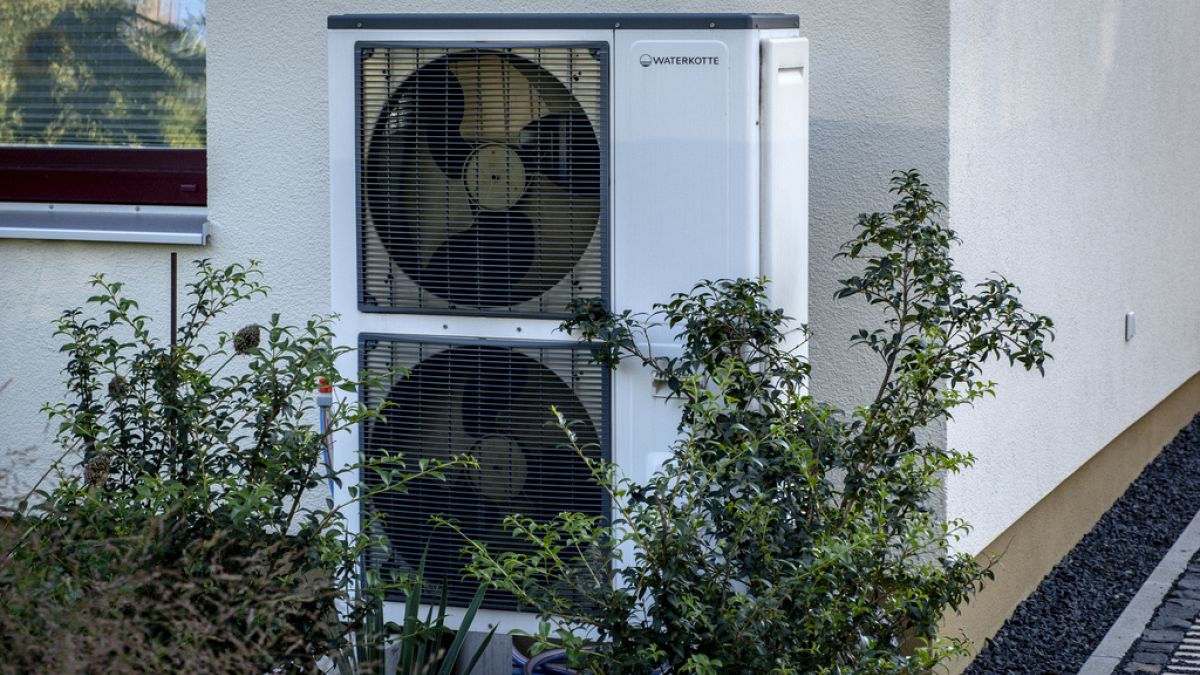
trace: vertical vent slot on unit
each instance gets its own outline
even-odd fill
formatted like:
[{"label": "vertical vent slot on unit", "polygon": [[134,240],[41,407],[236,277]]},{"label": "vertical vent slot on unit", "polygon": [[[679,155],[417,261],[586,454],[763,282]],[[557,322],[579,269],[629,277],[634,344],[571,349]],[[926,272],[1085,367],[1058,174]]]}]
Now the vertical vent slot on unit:
[{"label": "vertical vent slot on unit", "polygon": [[[476,589],[475,581],[463,578],[463,538],[446,528],[431,526],[430,517],[437,514],[456,521],[471,538],[486,543],[492,552],[527,551],[503,527],[502,520],[515,512],[545,523],[564,510],[604,516],[607,508],[606,496],[554,421],[551,405],[575,424],[577,439],[591,457],[609,459],[608,406],[608,370],[592,361],[590,347],[581,344],[519,343],[478,340],[443,342],[426,338],[372,335],[360,339],[361,368],[375,374],[394,372],[381,387],[363,389],[363,404],[382,409],[381,416],[363,423],[362,448],[368,458],[384,452],[402,454],[410,467],[423,458],[444,460],[457,453],[475,456],[480,467],[450,471],[444,481],[416,481],[403,493],[391,493],[373,498],[367,511],[391,543],[388,552],[377,563],[385,579],[391,571],[412,573],[425,555],[426,601],[437,603],[444,583],[450,605],[466,606]],[[496,609],[518,609],[514,597],[491,591],[484,606]],[[369,484],[379,479],[367,471],[361,478]]]},{"label": "vertical vent slot on unit", "polygon": [[602,44],[454,48],[360,43],[358,47],[359,299],[363,311],[451,313],[561,318],[570,299],[606,296],[608,172],[607,46]]}]

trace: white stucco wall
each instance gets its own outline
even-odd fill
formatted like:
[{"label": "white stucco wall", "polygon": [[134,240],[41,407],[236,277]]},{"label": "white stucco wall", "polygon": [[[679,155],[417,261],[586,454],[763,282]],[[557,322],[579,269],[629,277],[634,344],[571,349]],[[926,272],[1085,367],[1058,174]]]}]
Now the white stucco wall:
[{"label": "white stucco wall", "polygon": [[[797,13],[811,42],[812,78],[810,246],[811,306],[815,394],[840,401],[854,401],[874,385],[869,361],[847,352],[845,338],[865,320],[860,310],[832,304],[834,281],[847,271],[830,261],[857,213],[888,205],[884,189],[890,170],[921,167],[940,191],[945,189],[948,157],[947,104],[949,13],[945,0],[827,2],[786,0],[707,1],[685,0],[467,0],[364,2],[309,0],[208,0],[209,200],[213,237],[207,249],[179,248],[182,260],[205,255],[223,263],[253,257],[263,260],[274,295],[227,322],[232,328],[276,310],[295,320],[328,310],[328,197],[325,17],[334,13],[429,11],[455,12],[750,11]],[[61,359],[50,339],[50,320],[62,308],[80,303],[87,294],[83,285],[89,273],[102,271],[130,282],[130,291],[143,300],[143,308],[166,323],[168,247],[0,240],[0,386],[11,377],[13,384],[0,393],[7,420],[0,450],[33,447],[35,459],[14,466],[26,479],[38,474],[53,452],[50,432],[38,410],[43,402],[59,396]]]},{"label": "white stucco wall", "polygon": [[[1200,280],[1195,273],[1200,244],[1200,61],[1200,3],[1181,0],[1158,2],[1063,0],[1054,2],[969,0],[951,4],[950,149],[950,221],[966,241],[956,257],[971,279],[995,270],[1021,283],[1028,307],[1052,316],[1060,327],[1046,379],[997,367],[999,397],[958,415],[948,428],[949,443],[978,456],[975,468],[949,480],[948,514],[967,518],[976,528],[963,543],[965,550],[978,551],[1111,440],[1200,369]],[[1124,314],[1137,312],[1137,336],[1124,342]]]}]

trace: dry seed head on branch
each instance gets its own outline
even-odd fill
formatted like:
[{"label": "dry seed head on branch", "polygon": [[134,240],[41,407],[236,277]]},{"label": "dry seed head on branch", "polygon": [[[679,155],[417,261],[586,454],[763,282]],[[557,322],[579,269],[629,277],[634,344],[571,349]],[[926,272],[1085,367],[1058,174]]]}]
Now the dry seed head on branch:
[{"label": "dry seed head on branch", "polygon": [[115,375],[108,384],[107,388],[110,399],[117,401],[124,399],[129,391],[129,384],[126,379],[119,375]]},{"label": "dry seed head on branch", "polygon": [[250,324],[236,331],[233,341],[233,346],[236,354],[243,355],[258,347],[260,343],[261,326],[257,324]]}]

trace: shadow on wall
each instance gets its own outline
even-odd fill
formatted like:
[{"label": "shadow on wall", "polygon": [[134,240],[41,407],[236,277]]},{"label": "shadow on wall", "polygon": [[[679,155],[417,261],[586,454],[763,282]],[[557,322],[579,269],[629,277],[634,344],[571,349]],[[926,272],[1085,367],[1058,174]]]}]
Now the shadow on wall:
[{"label": "shadow on wall", "polygon": [[[812,388],[815,396],[847,408],[869,402],[883,373],[868,349],[851,349],[846,339],[863,327],[879,323],[882,315],[859,299],[834,301],[834,293],[839,287],[838,281],[855,273],[856,263],[843,259],[833,260],[842,243],[850,238],[855,220],[860,213],[888,209],[893,197],[887,193],[887,180],[895,169],[919,169],[935,193],[947,195],[948,128],[812,117],[810,121],[810,310]],[[944,438],[944,425],[940,425],[938,438]],[[947,202],[949,214],[953,206]]]}]

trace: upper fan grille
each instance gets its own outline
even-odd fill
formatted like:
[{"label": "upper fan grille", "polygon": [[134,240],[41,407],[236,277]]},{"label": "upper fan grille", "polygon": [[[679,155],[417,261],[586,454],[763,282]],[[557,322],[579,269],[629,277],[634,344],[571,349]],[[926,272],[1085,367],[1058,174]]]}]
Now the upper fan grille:
[{"label": "upper fan grille", "polygon": [[571,298],[606,296],[608,118],[606,105],[607,49],[604,44],[471,48],[382,45],[359,45],[359,198],[360,304],[365,311],[409,311],[561,317]]},{"label": "upper fan grille", "polygon": [[[446,459],[455,454],[470,454],[480,467],[449,472],[444,481],[414,481],[404,493],[394,491],[375,498],[368,504],[391,544],[385,560],[377,561],[385,576],[392,571],[413,572],[424,556],[428,601],[436,602],[444,585],[451,604],[463,605],[469,602],[477,584],[462,577],[464,539],[449,529],[430,524],[433,514],[452,519],[474,540],[486,543],[492,552],[514,551],[531,552],[504,529],[503,518],[516,512],[542,523],[565,511],[604,515],[606,498],[584,462],[555,425],[551,405],[572,422],[577,441],[593,459],[608,458],[607,369],[592,361],[590,348],[577,343],[517,345],[480,340],[450,343],[423,338],[372,335],[361,338],[361,368],[374,373],[403,370],[387,387],[366,388],[362,402],[373,409],[383,406],[381,416],[363,424],[362,442],[365,455],[372,458],[382,451],[401,454],[412,466],[420,459]],[[515,597],[492,592],[484,605],[495,609],[516,609]],[[378,481],[378,477],[365,472],[363,481]]]}]

